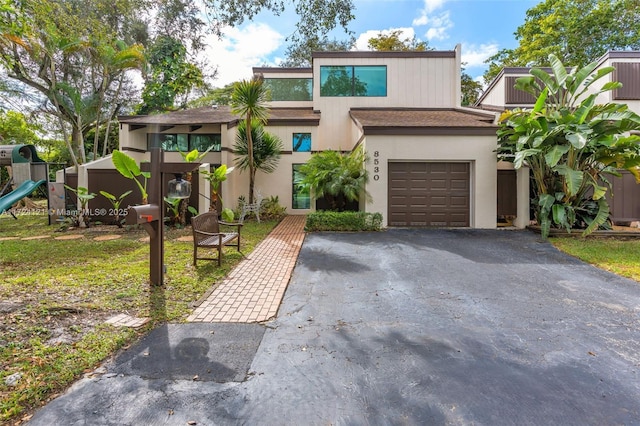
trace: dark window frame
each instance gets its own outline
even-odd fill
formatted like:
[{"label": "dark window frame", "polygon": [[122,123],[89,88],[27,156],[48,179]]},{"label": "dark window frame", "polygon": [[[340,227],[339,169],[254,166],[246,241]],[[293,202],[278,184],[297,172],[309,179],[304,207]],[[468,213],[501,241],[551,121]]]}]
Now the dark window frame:
[{"label": "dark window frame", "polygon": [[[388,65],[322,65],[320,68],[320,97],[388,97]],[[366,92],[362,94],[357,94],[357,87],[358,83],[364,83],[364,90],[366,90],[366,83],[358,80],[356,71],[362,69],[366,69],[368,68],[375,68],[384,69],[384,94],[367,94]],[[323,81],[324,70],[333,69],[337,69],[339,68],[344,68],[347,73],[351,81],[350,84],[351,88],[349,94],[327,94],[327,90],[323,90]],[[328,77],[324,79],[324,83],[326,83]]]},{"label": "dark window frame", "polygon": [[303,210],[311,208],[311,196],[309,190],[305,191],[308,196],[308,207],[298,207],[298,203],[296,197],[299,193],[297,190],[296,173],[297,168],[304,165],[303,163],[293,163],[292,166],[292,197],[291,202],[292,210]]},{"label": "dark window frame", "polygon": [[[221,133],[147,133],[147,151],[154,145],[154,139],[162,137],[170,136],[174,137],[174,144],[176,149],[169,149],[163,148],[165,152],[178,152],[179,143],[178,141],[179,137],[186,137],[187,141],[187,149],[182,152],[189,152],[194,149],[195,141],[191,141],[199,136],[217,137],[217,147],[214,142],[214,148],[209,151],[212,152],[221,152]],[[204,152],[204,150],[200,151],[198,152]]]},{"label": "dark window frame", "polygon": [[[292,151],[295,152],[311,152],[312,146],[312,136],[310,132],[293,132],[292,135]],[[308,150],[304,150],[296,149],[296,136],[298,135],[308,135],[309,139],[309,148]],[[302,141],[301,141],[298,146],[302,146]]]}]

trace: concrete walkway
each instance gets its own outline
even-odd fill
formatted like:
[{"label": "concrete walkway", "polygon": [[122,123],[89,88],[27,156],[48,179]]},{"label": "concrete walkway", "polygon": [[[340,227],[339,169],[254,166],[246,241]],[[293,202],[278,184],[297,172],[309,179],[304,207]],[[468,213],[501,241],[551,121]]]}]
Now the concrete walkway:
[{"label": "concrete walkway", "polygon": [[304,229],[306,217],[301,215],[295,216],[290,215],[274,228],[270,234],[242,261],[187,319],[191,322],[233,322],[248,323],[265,321],[275,316],[289,281],[305,236]]}]

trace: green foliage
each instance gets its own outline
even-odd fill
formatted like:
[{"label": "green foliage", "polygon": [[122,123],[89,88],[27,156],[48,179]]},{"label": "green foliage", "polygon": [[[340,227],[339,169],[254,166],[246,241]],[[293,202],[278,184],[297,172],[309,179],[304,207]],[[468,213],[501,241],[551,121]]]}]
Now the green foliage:
[{"label": "green foliage", "polygon": [[321,39],[331,32],[338,26],[342,27],[346,32],[349,23],[355,16],[351,13],[355,7],[352,0],[304,0],[300,1],[288,0],[276,2],[257,0],[205,0],[205,4],[209,11],[214,11],[217,20],[213,30],[220,34],[225,25],[238,26],[246,20],[251,20],[260,12],[271,12],[276,15],[280,15],[288,5],[294,9],[299,18],[296,24],[296,30],[289,36],[289,40],[295,45],[314,39]]},{"label": "green foliage", "polygon": [[329,51],[333,52],[338,51],[350,51],[356,41],[352,38],[345,40],[330,39],[326,37],[313,37],[288,46],[285,54],[286,58],[281,65],[284,67],[312,67],[312,53],[315,52]]},{"label": "green foliage", "polygon": [[99,193],[109,200],[113,207],[113,211],[115,212],[115,216],[114,220],[118,227],[123,227],[122,222],[120,219],[120,208],[124,199],[133,192],[130,190],[125,192],[118,197],[108,192],[100,190]]},{"label": "green foliage", "polygon": [[[271,173],[276,170],[280,158],[280,154],[283,149],[283,145],[280,138],[264,130],[264,128],[256,119],[251,127],[251,132],[253,144],[253,164],[256,170],[260,170],[266,173]],[[240,170],[246,170],[250,168],[250,163],[248,146],[247,129],[244,121],[239,123],[237,130],[236,139],[234,146],[234,153],[238,156],[235,161]]]},{"label": "green foliage", "polygon": [[0,111],[0,136],[3,138],[0,140],[2,144],[38,144],[39,139],[36,133],[37,132],[42,130],[39,125],[28,122],[24,114],[16,111]]},{"label": "green foliage", "polygon": [[464,106],[474,105],[477,100],[482,92],[483,88],[482,84],[480,82],[476,81],[468,74],[463,70],[461,76],[461,86],[462,96],[461,105]]},{"label": "green foliage", "polygon": [[254,120],[265,125],[269,114],[268,102],[269,98],[269,92],[265,86],[263,78],[255,75],[251,80],[243,80],[234,84],[234,88],[231,99],[231,111],[234,113],[244,117],[246,148],[246,165],[250,173],[249,202],[253,204],[254,196],[255,178],[256,168],[254,152],[254,145],[252,128]]},{"label": "green foliage", "polygon": [[181,198],[168,197],[164,197],[164,200],[167,205],[167,210],[170,214],[168,220],[170,225],[177,225],[180,221],[180,204],[182,200]]},{"label": "green foliage", "polygon": [[[0,215],[0,236],[3,240],[0,264],[0,301],[20,301],[24,306],[1,314],[4,326],[0,328],[0,366],[0,387],[2,394],[0,405],[0,425],[20,423],[22,417],[63,391],[86,372],[94,369],[124,346],[132,343],[153,326],[169,322],[181,322],[191,313],[193,301],[199,300],[215,283],[220,282],[273,229],[277,222],[267,221],[246,223],[242,230],[242,254],[232,248],[226,248],[221,268],[211,261],[195,269],[192,265],[193,244],[177,238],[192,234],[190,229],[170,229],[165,234],[166,288],[149,288],[149,245],[139,241],[147,235],[141,228],[122,233],[119,239],[107,241],[94,240],[92,234],[85,233],[85,238],[70,241],[53,239],[58,235],[47,223],[46,215],[23,215],[19,221]],[[153,322],[141,330],[104,324],[105,319],[123,312],[139,318],[149,317]],[[9,387],[4,384],[4,377],[19,371],[23,376],[17,386]],[[49,338],[56,336],[60,327],[73,338],[72,342],[48,342]],[[47,234],[49,239],[27,240],[5,238],[26,237]]]},{"label": "green foliage", "polygon": [[359,146],[350,153],[343,154],[337,151],[329,150],[313,154],[308,162],[300,167],[299,171],[302,177],[300,184],[313,192],[316,198],[326,197],[332,205],[332,210],[344,210],[345,204],[337,205],[341,195],[345,200],[354,201],[359,200],[362,192],[368,200],[372,198],[365,189],[365,185],[368,180],[368,174],[365,168],[367,156],[363,148]]},{"label": "green foliage", "polygon": [[526,12],[525,22],[517,29],[515,34],[519,44],[515,49],[504,49],[486,61],[491,64],[484,76],[486,82],[493,80],[503,66],[535,66],[540,67],[550,65],[548,58],[551,53],[565,63],[580,67],[596,60],[609,50],[640,50],[640,33],[637,28],[640,17],[640,8],[637,0],[545,0],[537,4]]},{"label": "green foliage", "polygon": [[112,1],[98,0],[86,3],[80,9],[74,1],[27,0],[20,3],[20,7],[4,14],[3,19],[14,20],[19,23],[0,35],[0,64],[10,79],[17,82],[25,89],[24,93],[34,97],[33,102],[57,124],[75,165],[87,161],[84,142],[88,129],[97,128],[114,116],[113,104],[124,103],[120,92],[127,70],[139,67],[142,57],[141,45],[121,43],[116,30],[130,18],[131,9],[120,2],[115,7]]},{"label": "green foliage", "polygon": [[286,207],[280,205],[278,196],[270,196],[270,197],[262,201],[260,208],[260,217],[266,220],[281,220],[285,216],[286,212]]},{"label": "green foliage", "polygon": [[210,89],[202,96],[198,98],[192,100],[188,102],[188,108],[208,107],[214,105],[229,105],[231,102],[231,98],[234,87],[234,83],[230,83],[221,88],[216,88]]},{"label": "green foliage", "polygon": [[309,232],[322,231],[346,231],[350,232],[367,231],[380,231],[382,224],[382,215],[379,213],[355,212],[344,212],[322,211],[317,211],[309,214],[306,221],[305,230]]},{"label": "green foliage", "polygon": [[[134,159],[122,151],[114,150],[112,154],[112,161],[117,171],[126,178],[131,179],[136,183],[140,191],[142,198],[142,204],[146,204],[148,199],[148,194],[146,190],[147,186],[147,182],[150,176],[150,172],[142,172],[139,166]],[[142,177],[144,184],[140,183],[137,177]]]},{"label": "green foliage", "polygon": [[152,43],[147,52],[148,69],[144,72],[145,84],[142,93],[142,104],[137,107],[137,114],[147,114],[163,112],[185,108],[188,101],[188,96],[194,88],[204,87],[204,77],[201,70],[193,63],[188,62],[187,55],[187,49],[181,41],[169,36],[160,36]]},{"label": "green foliage", "polygon": [[65,184],[65,188],[75,193],[78,200],[81,206],[79,211],[71,218],[75,226],[88,227],[90,222],[90,217],[86,215],[87,208],[88,202],[92,199],[96,197],[96,193],[89,193],[88,189],[84,187],[73,188]]},{"label": "green foliage", "polygon": [[234,221],[235,217],[235,213],[231,209],[227,208],[223,208],[221,215],[223,221],[231,223]]},{"label": "green foliage", "polygon": [[427,42],[418,40],[415,36],[412,38],[401,38],[403,30],[395,29],[397,30],[391,30],[387,35],[380,31],[377,36],[369,39],[368,46],[371,50],[380,51],[420,51],[433,50],[433,48],[429,47]]},{"label": "green foliage", "polygon": [[640,129],[640,116],[632,112],[623,104],[613,104],[595,105],[597,94],[618,88],[620,84],[616,82],[608,82],[597,88],[591,86],[612,72],[613,68],[608,67],[595,71],[596,63],[568,72],[560,60],[551,54],[548,61],[553,66],[551,75],[540,69],[532,69],[530,76],[522,77],[517,80],[516,87],[538,97],[533,109],[507,111],[501,115],[497,150],[499,159],[512,161],[517,169],[527,164],[532,170],[536,218],[542,229],[543,237],[547,236],[551,227],[568,229],[583,228],[586,235],[606,224],[609,214],[609,207],[605,197],[610,188],[607,176],[617,174],[617,169],[627,169],[640,181],[640,137],[628,132]]},{"label": "green foliage", "polygon": [[229,167],[225,164],[223,164],[216,168],[215,168],[213,172],[207,170],[200,172],[204,175],[205,179],[209,181],[211,190],[210,205],[211,207],[216,208],[218,200],[222,205],[222,201],[219,196],[219,191],[221,183],[227,179],[227,175],[231,173],[234,169],[234,167]]}]

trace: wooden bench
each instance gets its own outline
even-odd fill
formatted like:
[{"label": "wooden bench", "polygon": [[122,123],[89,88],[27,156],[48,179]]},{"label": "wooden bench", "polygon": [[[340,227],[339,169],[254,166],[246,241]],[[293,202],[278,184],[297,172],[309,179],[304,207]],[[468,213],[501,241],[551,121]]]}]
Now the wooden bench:
[{"label": "wooden bench", "polygon": [[[195,267],[197,264],[197,260],[217,260],[219,267],[221,264],[222,254],[222,250],[224,246],[236,247],[240,253],[241,230],[242,223],[230,223],[219,221],[217,212],[214,210],[194,216],[191,220],[194,246],[193,263]],[[207,257],[198,257],[198,248],[210,249],[217,250],[218,254],[217,258]],[[220,232],[220,225],[238,228],[236,232]]]}]

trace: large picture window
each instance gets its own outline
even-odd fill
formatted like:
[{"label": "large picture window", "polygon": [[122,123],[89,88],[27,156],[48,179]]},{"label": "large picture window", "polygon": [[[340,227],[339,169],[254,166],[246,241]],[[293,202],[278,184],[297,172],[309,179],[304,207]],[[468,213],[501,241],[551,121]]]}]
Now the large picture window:
[{"label": "large picture window", "polygon": [[206,151],[211,147],[210,151],[217,152],[221,151],[221,134],[160,134],[150,133],[148,136],[148,148],[155,147],[161,147],[164,151],[173,152],[181,151],[188,152],[196,149],[200,152]]},{"label": "large picture window", "polygon": [[302,186],[300,183],[302,180],[302,176],[299,171],[302,164],[294,164],[293,167],[292,192],[292,209],[310,209],[310,193],[308,188]]},{"label": "large picture window", "polygon": [[312,101],[312,78],[265,78],[264,83],[265,87],[270,90],[272,101]]},{"label": "large picture window", "polygon": [[320,66],[320,96],[352,96],[375,97],[382,97],[387,96],[387,70],[386,66]]}]

